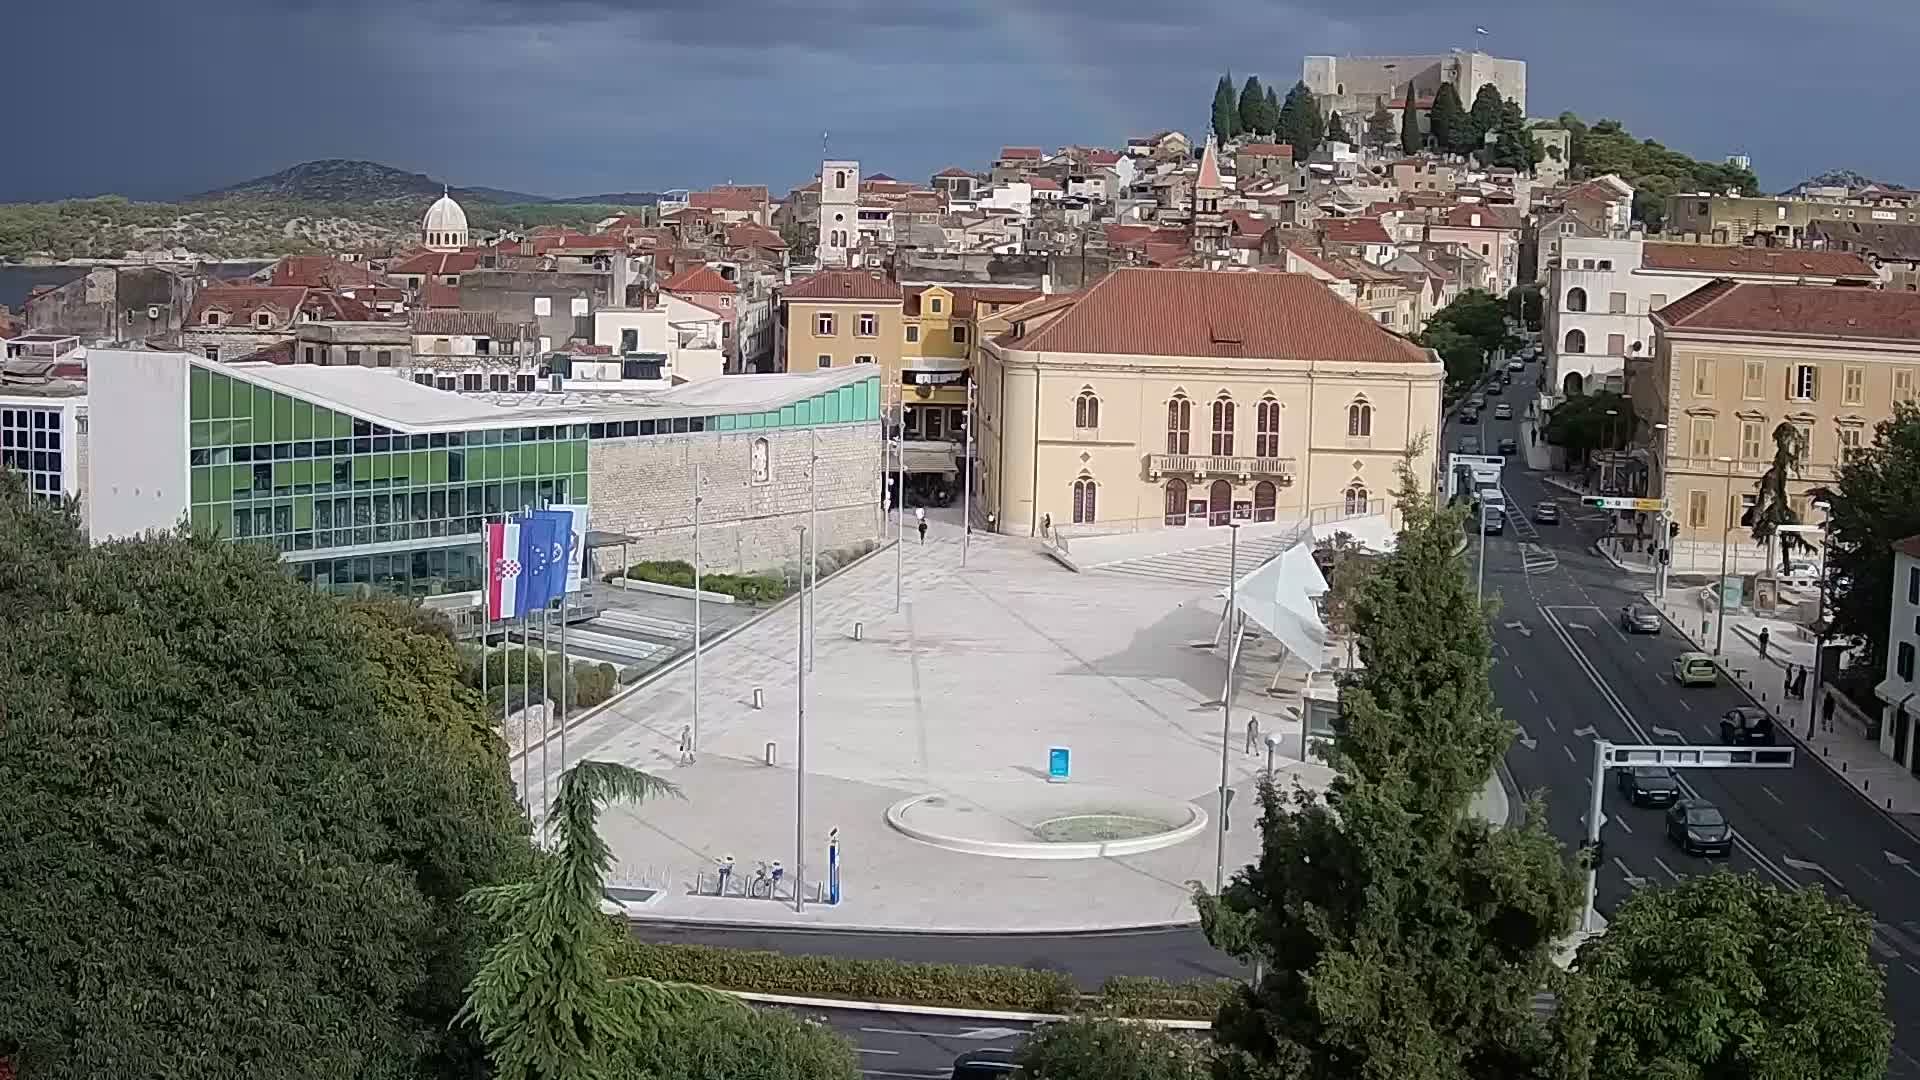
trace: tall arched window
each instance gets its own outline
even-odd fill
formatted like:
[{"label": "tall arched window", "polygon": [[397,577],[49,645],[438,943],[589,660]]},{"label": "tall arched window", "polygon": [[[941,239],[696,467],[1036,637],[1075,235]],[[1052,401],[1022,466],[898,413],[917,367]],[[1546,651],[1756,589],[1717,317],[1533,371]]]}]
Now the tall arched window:
[{"label": "tall arched window", "polygon": [[1190,453],[1191,403],[1184,395],[1177,395],[1169,400],[1167,426],[1167,453],[1171,455],[1184,455]]},{"label": "tall arched window", "polygon": [[1278,457],[1280,453],[1280,428],[1281,410],[1280,403],[1269,395],[1256,405],[1256,432],[1255,455],[1259,457]]},{"label": "tall arched window", "polygon": [[1345,492],[1344,507],[1346,514],[1350,516],[1358,516],[1363,515],[1367,512],[1369,503],[1369,491],[1356,479],[1348,487]]},{"label": "tall arched window", "polygon": [[1209,526],[1221,526],[1229,524],[1231,520],[1232,489],[1228,481],[1223,479],[1213,481],[1209,489],[1208,506]]},{"label": "tall arched window", "polygon": [[1371,437],[1372,407],[1364,398],[1353,401],[1348,410],[1348,437]]},{"label": "tall arched window", "polygon": [[1089,475],[1083,474],[1073,482],[1072,497],[1072,520],[1074,524],[1093,523],[1096,518],[1097,483]]},{"label": "tall arched window", "polygon": [[1270,481],[1261,481],[1256,485],[1254,493],[1254,521],[1259,522],[1271,522],[1276,520],[1277,492],[1276,485]]},{"label": "tall arched window", "polygon": [[844,170],[836,172],[835,186],[839,189],[845,189],[847,182],[847,173]]},{"label": "tall arched window", "polygon": [[1098,398],[1089,387],[1079,393],[1075,401],[1075,428],[1080,429],[1098,429],[1100,421],[1100,403]]},{"label": "tall arched window", "polygon": [[1187,483],[1181,478],[1172,478],[1167,482],[1165,490],[1165,524],[1169,526],[1183,526],[1187,523],[1188,497]]},{"label": "tall arched window", "polygon": [[1582,374],[1577,371],[1570,371],[1563,380],[1563,394],[1568,397],[1578,397],[1584,395],[1584,380]]},{"label": "tall arched window", "polygon": [[1570,329],[1565,336],[1563,352],[1570,354],[1580,354],[1585,352],[1586,341],[1584,332],[1578,329]]},{"label": "tall arched window", "polygon": [[1570,312],[1587,312],[1587,296],[1584,288],[1574,287],[1568,291],[1566,299],[1566,310]]},{"label": "tall arched window", "polygon": [[1234,452],[1234,432],[1235,406],[1231,398],[1223,393],[1212,405],[1211,454],[1218,456],[1231,456]]}]

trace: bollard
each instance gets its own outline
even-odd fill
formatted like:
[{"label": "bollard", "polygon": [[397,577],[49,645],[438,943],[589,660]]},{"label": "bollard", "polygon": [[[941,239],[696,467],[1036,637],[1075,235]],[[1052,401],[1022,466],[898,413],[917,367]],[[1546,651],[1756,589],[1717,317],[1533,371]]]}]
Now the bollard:
[{"label": "bollard", "polygon": [[863,622],[856,622],[854,629],[853,638],[856,642],[863,640]]},{"label": "bollard", "polygon": [[1863,792],[1869,791],[1871,782],[1869,778],[1865,780],[1863,780],[1862,787]]},{"label": "bollard", "polygon": [[1890,812],[1892,808],[1891,803],[1892,801],[1890,797],[1886,801],[1886,807]]},{"label": "bollard", "polygon": [[775,765],[776,761],[775,743],[769,740],[765,745],[765,764],[770,767]]},{"label": "bollard", "polygon": [[756,710],[760,710],[764,708],[764,689],[756,687],[752,692],[752,708]]}]

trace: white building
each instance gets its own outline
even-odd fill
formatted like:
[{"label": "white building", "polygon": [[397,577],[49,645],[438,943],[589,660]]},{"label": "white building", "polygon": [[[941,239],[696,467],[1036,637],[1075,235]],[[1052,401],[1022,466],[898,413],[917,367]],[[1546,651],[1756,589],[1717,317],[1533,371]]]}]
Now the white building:
[{"label": "white building", "polygon": [[817,226],[817,260],[825,267],[847,267],[850,252],[858,245],[859,219],[860,162],[849,160],[827,160],[822,163],[820,203]]},{"label": "white building", "polygon": [[443,196],[431,205],[423,218],[422,227],[422,243],[427,249],[437,251],[456,251],[470,245],[470,234],[468,221],[463,208],[444,191]]},{"label": "white building", "polygon": [[579,358],[573,362],[573,378],[587,382],[614,382],[656,378],[674,384],[718,377],[724,373],[723,318],[717,313],[689,301],[663,294],[659,304],[651,308],[602,308],[594,313],[593,344],[614,350],[606,359]]},{"label": "white building", "polygon": [[1878,279],[1871,265],[1854,253],[1735,247],[1567,236],[1559,241],[1559,252],[1548,269],[1543,336],[1548,348],[1548,385],[1562,398],[1600,389],[1623,391],[1627,357],[1644,355],[1654,342],[1649,314],[1717,279],[1794,284],[1870,283]]},{"label": "white building", "polygon": [[1895,564],[1885,677],[1874,689],[1883,706],[1880,745],[1882,752],[1920,776],[1920,679],[1916,679],[1916,654],[1920,654],[1920,536],[1913,536],[1894,544]]},{"label": "white building", "polygon": [[[14,383],[0,388],[0,468],[19,473],[29,493],[36,499],[52,500],[85,495],[87,402],[85,382],[51,377],[36,382]],[[81,510],[84,524],[87,508],[83,500]]]}]

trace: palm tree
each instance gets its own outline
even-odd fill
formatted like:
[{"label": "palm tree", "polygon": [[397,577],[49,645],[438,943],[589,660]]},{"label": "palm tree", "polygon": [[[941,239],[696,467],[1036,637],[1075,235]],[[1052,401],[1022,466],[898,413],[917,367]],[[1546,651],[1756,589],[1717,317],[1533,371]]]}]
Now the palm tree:
[{"label": "palm tree", "polygon": [[1791,422],[1782,421],[1773,431],[1774,453],[1769,469],[1756,481],[1757,496],[1753,506],[1743,515],[1742,524],[1749,526],[1754,542],[1768,546],[1767,566],[1772,573],[1772,546],[1775,539],[1779,539],[1781,555],[1781,573],[1789,572],[1792,553],[1809,545],[1794,532],[1779,532],[1779,526],[1800,524],[1800,518],[1789,501],[1787,489],[1789,480],[1800,475],[1804,466],[1807,452],[1807,436]]},{"label": "palm tree", "polygon": [[550,815],[556,841],[529,880],[477,889],[465,898],[501,929],[502,937],[490,948],[469,988],[460,1018],[474,1021],[489,1048],[496,1076],[508,1080],[602,1080],[615,1074],[613,1059],[622,1043],[642,1035],[646,1019],[708,1001],[712,992],[645,979],[612,979],[604,956],[608,923],[601,911],[604,878],[612,853],[595,828],[601,807],[614,800],[635,801],[680,793],[670,782],[625,766],[589,759],[563,774]]}]

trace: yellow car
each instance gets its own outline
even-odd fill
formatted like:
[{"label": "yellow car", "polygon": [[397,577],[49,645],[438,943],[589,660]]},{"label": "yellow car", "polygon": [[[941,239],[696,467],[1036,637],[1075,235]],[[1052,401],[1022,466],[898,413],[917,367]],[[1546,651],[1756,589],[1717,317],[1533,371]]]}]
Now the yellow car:
[{"label": "yellow car", "polygon": [[1673,665],[1673,673],[1676,680],[1681,686],[1701,686],[1712,687],[1718,684],[1718,668],[1709,654],[1698,652],[1686,652],[1676,658]]}]

